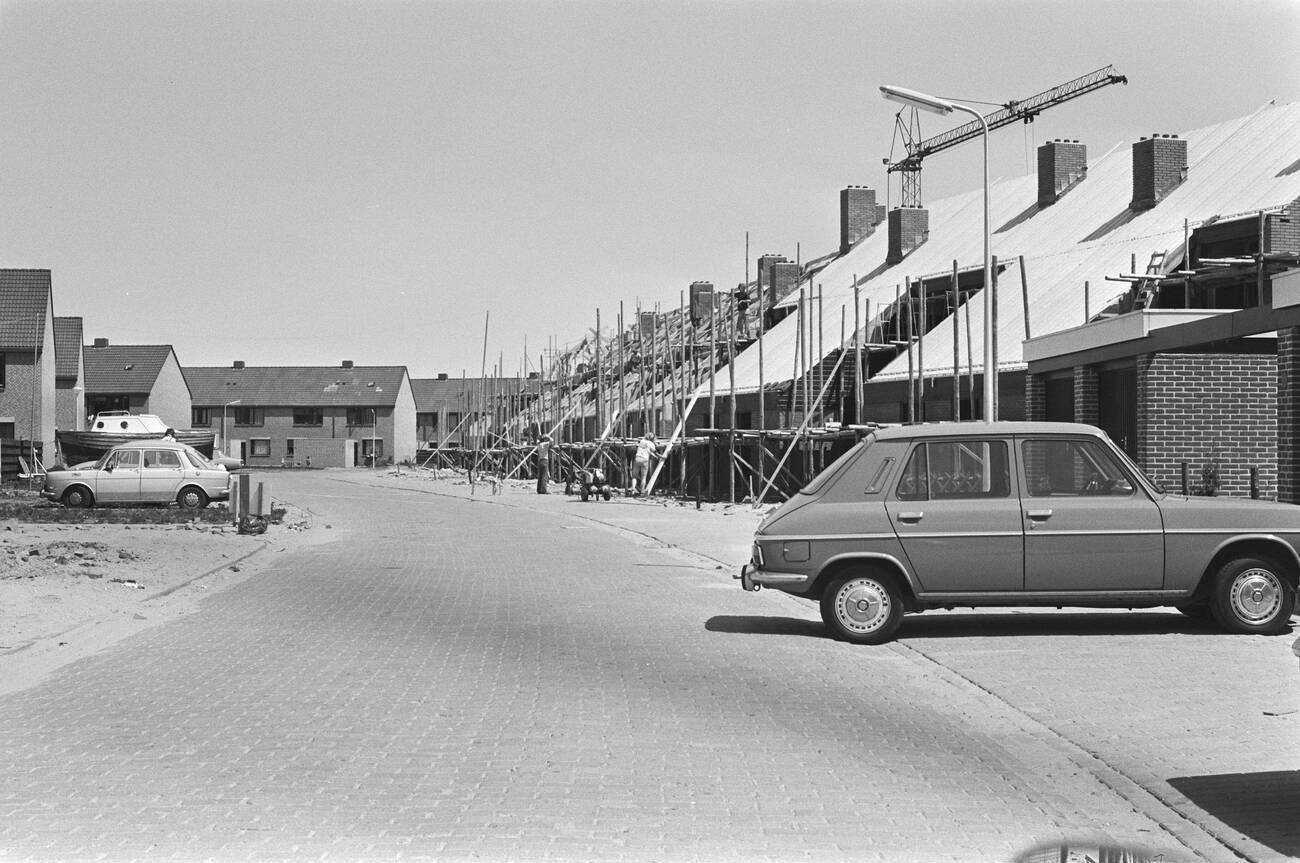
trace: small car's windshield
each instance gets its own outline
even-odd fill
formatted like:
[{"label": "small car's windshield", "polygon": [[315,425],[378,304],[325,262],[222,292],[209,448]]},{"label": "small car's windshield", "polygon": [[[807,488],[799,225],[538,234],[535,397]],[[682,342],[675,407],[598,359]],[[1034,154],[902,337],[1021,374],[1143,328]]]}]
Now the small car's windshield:
[{"label": "small car's windshield", "polygon": [[799,493],[811,495],[819,493],[842,469],[852,461],[875,440],[873,434],[852,447],[801,489]]},{"label": "small car's windshield", "polygon": [[1168,493],[1163,484],[1155,480],[1132,460],[1127,453],[1117,445],[1114,449],[1127,467],[1159,493],[1164,494]]}]

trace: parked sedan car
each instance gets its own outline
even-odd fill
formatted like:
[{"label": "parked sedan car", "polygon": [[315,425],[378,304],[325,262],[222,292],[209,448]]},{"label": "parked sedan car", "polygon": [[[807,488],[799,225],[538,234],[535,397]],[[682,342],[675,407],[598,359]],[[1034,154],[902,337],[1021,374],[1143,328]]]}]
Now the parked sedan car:
[{"label": "parked sedan car", "polygon": [[1233,633],[1273,633],[1285,628],[1294,608],[1300,562],[1300,506],[1234,498],[1173,496],[1152,481],[1099,429],[1081,424],[967,422],[883,428],[874,431],[764,520],[756,532],[751,561],[737,575],[746,591],[767,587],[818,600],[825,625],[838,637],[855,643],[880,643],[893,637],[904,613],[953,606],[1055,606],[1134,607],[1174,606],[1194,618],[1210,618]]},{"label": "parked sedan car", "polygon": [[89,507],[96,504],[133,503],[176,503],[184,509],[201,509],[211,501],[228,499],[230,475],[224,467],[213,463],[192,447],[183,443],[159,440],[144,440],[114,446],[97,461],[62,470],[50,470],[41,493],[45,498],[61,502],[70,507]]}]

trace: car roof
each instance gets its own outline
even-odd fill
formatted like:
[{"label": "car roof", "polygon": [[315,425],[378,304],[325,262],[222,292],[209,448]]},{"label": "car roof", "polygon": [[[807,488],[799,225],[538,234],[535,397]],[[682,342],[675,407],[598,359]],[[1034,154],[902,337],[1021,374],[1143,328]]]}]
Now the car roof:
[{"label": "car roof", "polygon": [[186,450],[191,448],[189,445],[178,441],[169,441],[161,439],[140,439],[142,440],[129,441],[113,446],[110,451],[122,449],[140,448],[161,449],[169,449]]},{"label": "car roof", "polygon": [[947,437],[958,435],[995,435],[1064,434],[1098,436],[1105,434],[1095,426],[1077,423],[1014,421],[991,422],[979,421],[962,421],[918,424],[880,427],[873,432],[877,440],[908,440],[920,438]]}]

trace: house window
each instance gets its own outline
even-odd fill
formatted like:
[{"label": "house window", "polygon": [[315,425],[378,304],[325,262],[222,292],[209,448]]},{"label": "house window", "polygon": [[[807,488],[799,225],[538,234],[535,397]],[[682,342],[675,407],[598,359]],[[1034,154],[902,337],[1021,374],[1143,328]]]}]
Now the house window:
[{"label": "house window", "polygon": [[259,407],[236,407],[233,412],[234,418],[234,424],[237,426],[253,426],[255,427],[264,425],[264,409]]},{"label": "house window", "polygon": [[6,358],[4,353],[0,351],[0,392],[5,388],[6,372]]},{"label": "house window", "polygon": [[358,407],[347,408],[347,413],[346,422],[348,426],[370,426],[376,424],[376,413],[374,409]]},{"label": "house window", "polygon": [[362,445],[362,453],[364,457],[369,457],[372,455],[378,458],[383,458],[384,442],[383,438],[366,438],[361,441]]},{"label": "house window", "polygon": [[249,453],[250,457],[269,457],[271,453],[270,439],[249,439]]},{"label": "house window", "polygon": [[290,438],[286,440],[286,458],[293,458],[295,454],[295,439]]},{"label": "house window", "polygon": [[323,409],[320,407],[295,407],[293,410],[293,426],[323,426]]},{"label": "house window", "polygon": [[203,428],[210,427],[211,423],[211,408],[205,407],[192,407],[191,427],[198,428]]}]

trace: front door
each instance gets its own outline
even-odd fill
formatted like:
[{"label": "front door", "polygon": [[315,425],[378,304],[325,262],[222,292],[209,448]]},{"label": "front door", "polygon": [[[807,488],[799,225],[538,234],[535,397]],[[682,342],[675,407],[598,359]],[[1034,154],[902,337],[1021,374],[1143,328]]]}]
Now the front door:
[{"label": "front door", "polygon": [[1160,589],[1163,585],[1164,551],[1162,518],[1157,506],[1124,470],[1108,446],[1096,438],[1027,438],[1017,441],[1024,473],[1025,565],[1025,589],[1033,591],[1071,591]]},{"label": "front door", "polygon": [[110,456],[104,468],[97,473],[95,494],[97,501],[107,503],[137,500],[140,486],[141,470],[141,451],[133,449],[118,450]]},{"label": "front door", "polygon": [[897,487],[886,501],[886,509],[922,589],[927,592],[979,592],[1021,590],[1023,583],[1023,535],[1019,500],[1012,487],[1007,440],[972,438],[921,442],[914,446]]}]

